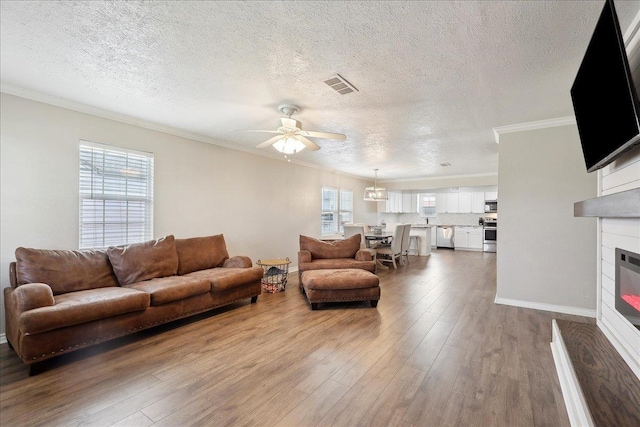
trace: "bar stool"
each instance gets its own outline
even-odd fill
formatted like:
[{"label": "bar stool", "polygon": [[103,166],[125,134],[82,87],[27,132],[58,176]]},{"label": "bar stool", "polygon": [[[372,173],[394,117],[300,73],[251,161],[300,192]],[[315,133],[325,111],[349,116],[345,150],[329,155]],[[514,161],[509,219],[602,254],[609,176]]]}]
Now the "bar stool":
[{"label": "bar stool", "polygon": [[[409,251],[407,252],[413,252],[413,255],[415,255],[419,256],[420,254],[421,237],[416,235],[411,235],[410,238],[409,247]],[[415,248],[414,246],[415,243]]]}]

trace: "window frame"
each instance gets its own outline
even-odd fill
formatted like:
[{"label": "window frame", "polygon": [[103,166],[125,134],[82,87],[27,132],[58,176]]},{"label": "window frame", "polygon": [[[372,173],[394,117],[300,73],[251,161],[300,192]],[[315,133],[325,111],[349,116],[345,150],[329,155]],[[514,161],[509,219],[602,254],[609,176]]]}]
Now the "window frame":
[{"label": "window frame", "polygon": [[79,163],[78,172],[79,216],[78,220],[79,228],[78,244],[80,249],[98,249],[150,240],[153,236],[154,196],[154,173],[155,159],[153,153],[133,150],[116,146],[80,140],[78,146]]},{"label": "window frame", "polygon": [[[425,218],[432,218],[436,217],[436,193],[418,193],[418,206],[420,217]],[[423,199],[423,196],[426,196],[430,198],[429,206],[426,206]],[[431,211],[427,212],[425,211],[425,207]]]},{"label": "window frame", "polygon": [[[344,224],[353,222],[353,204],[354,200],[353,195],[353,191],[349,189],[343,189],[335,187],[323,186],[321,190],[321,235],[323,236],[343,233],[343,228]],[[329,191],[333,192],[335,194],[334,205],[329,207],[328,209],[325,209],[325,192]],[[351,199],[351,206],[343,209],[343,205],[346,204],[343,200],[343,195],[349,194]],[[330,220],[325,220],[325,215],[332,215]],[[327,231],[326,226],[330,221],[331,229]],[[346,214],[346,217],[343,221],[343,218]]]}]

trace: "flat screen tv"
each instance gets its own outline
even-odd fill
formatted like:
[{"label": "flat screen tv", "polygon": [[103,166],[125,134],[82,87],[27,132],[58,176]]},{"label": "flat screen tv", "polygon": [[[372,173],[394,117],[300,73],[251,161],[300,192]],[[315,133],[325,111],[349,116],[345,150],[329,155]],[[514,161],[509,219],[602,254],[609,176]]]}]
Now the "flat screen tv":
[{"label": "flat screen tv", "polygon": [[606,1],[571,89],[571,95],[587,171],[593,172],[607,165],[635,146],[640,143],[639,102],[629,65],[624,43],[613,1]]}]

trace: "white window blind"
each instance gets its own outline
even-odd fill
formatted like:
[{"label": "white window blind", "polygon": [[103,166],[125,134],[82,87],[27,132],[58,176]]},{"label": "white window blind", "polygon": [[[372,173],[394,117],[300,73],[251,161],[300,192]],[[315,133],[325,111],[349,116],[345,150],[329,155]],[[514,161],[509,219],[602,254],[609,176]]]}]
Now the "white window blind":
[{"label": "white window blind", "polygon": [[321,217],[322,234],[332,234],[337,232],[338,226],[338,189],[329,187],[323,187],[322,190],[322,219]]},{"label": "white window blind", "polygon": [[153,175],[154,159],[152,154],[81,141],[80,146],[80,240],[79,245],[81,249],[96,248],[140,242],[151,239],[153,223]]},{"label": "white window blind", "polygon": [[322,187],[322,217],[321,222],[323,235],[341,233],[343,232],[343,224],[353,223],[353,192],[349,190],[340,190],[336,188],[328,187]]},{"label": "white window blind", "polygon": [[339,232],[343,233],[343,228],[344,224],[349,224],[353,223],[353,192],[349,190],[340,190],[340,207],[339,205],[340,213],[340,217]]},{"label": "white window blind", "polygon": [[418,202],[419,210],[421,217],[436,217],[435,193],[423,193],[418,195]]}]

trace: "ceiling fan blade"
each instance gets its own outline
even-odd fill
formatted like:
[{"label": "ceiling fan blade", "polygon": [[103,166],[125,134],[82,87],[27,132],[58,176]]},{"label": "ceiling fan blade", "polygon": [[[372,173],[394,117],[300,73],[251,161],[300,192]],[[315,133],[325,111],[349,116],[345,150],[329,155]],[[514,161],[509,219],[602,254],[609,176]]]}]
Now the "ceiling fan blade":
[{"label": "ceiling fan blade", "polygon": [[282,132],[278,130],[244,130],[244,132],[261,133],[277,133],[282,134]]},{"label": "ceiling fan blade", "polygon": [[299,134],[304,136],[328,139],[343,141],[346,140],[346,136],[344,134],[334,133],[321,132],[311,131],[300,131]]},{"label": "ceiling fan blade", "polygon": [[301,130],[301,122],[298,121],[294,119],[287,117],[281,117],[282,128],[283,127],[289,129],[296,129]]},{"label": "ceiling fan blade", "polygon": [[320,146],[303,136],[299,134],[295,136],[297,137],[296,138],[300,140],[306,147],[307,148],[312,151],[316,151],[320,149]]},{"label": "ceiling fan blade", "polygon": [[283,138],[283,135],[280,135],[273,137],[255,147],[260,149],[262,148],[265,148],[270,146],[280,139]]}]

